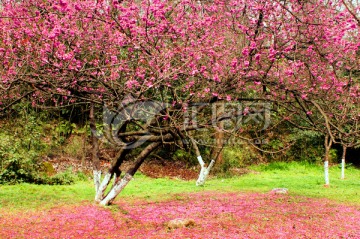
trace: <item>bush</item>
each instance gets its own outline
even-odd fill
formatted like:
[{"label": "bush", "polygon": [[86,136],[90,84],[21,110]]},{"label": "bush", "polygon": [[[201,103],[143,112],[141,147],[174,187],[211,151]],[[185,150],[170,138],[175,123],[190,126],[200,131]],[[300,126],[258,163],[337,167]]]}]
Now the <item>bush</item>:
[{"label": "bush", "polygon": [[[21,103],[13,107],[17,114],[14,119],[6,121],[6,124],[2,124],[2,131],[0,134],[0,184],[13,184],[25,182],[39,184],[70,184],[75,182],[78,178],[71,170],[55,175],[55,171],[51,164],[42,161],[41,158],[49,153],[53,145],[49,141],[54,134],[59,134],[55,124],[49,124],[47,115],[43,112],[36,112],[27,105]],[[66,125],[59,124],[63,130],[67,130]],[[69,152],[74,153],[74,147]]]},{"label": "bush", "polygon": [[237,167],[245,167],[250,165],[257,161],[257,160],[260,156],[256,151],[250,148],[251,146],[243,144],[244,145],[230,147],[226,147],[223,149],[223,153],[224,167],[230,167],[228,168]]},{"label": "bush", "polygon": [[46,184],[55,185],[70,185],[76,182],[78,178],[77,177],[74,173],[73,173],[71,168],[69,168],[69,169],[61,173],[59,173],[49,178]]},{"label": "bush", "polygon": [[82,172],[77,174],[73,173],[71,168],[63,172],[50,176],[46,171],[42,171],[42,168],[38,166],[33,162],[25,160],[21,158],[13,158],[8,164],[0,173],[0,184],[15,184],[24,182],[38,184],[61,185],[69,185],[75,183],[76,181],[88,179]]},{"label": "bush", "polygon": [[7,165],[1,170],[0,175],[0,184],[9,183],[7,184],[12,184],[24,182],[29,182],[33,181],[35,177],[33,174],[33,170],[30,169],[32,162],[29,160],[25,160],[21,158],[14,157],[6,161]]},{"label": "bush", "polygon": [[173,152],[172,159],[178,161],[186,162],[190,165],[188,166],[193,166],[198,164],[197,158],[195,154],[196,153],[186,151],[182,149],[177,149],[174,153]]},{"label": "bush", "polygon": [[0,137],[5,140],[0,141],[0,159],[1,163],[0,174],[0,184],[12,184],[24,182],[31,182],[36,181],[39,176],[37,173],[40,168],[38,162],[38,155],[35,151],[24,148],[24,144],[18,140],[8,135],[1,134]]}]

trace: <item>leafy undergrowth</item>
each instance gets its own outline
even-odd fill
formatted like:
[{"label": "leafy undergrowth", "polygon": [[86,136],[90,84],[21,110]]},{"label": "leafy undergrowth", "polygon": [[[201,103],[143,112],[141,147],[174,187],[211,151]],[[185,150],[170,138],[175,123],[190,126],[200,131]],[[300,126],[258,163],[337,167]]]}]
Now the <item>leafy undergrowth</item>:
[{"label": "leafy undergrowth", "polygon": [[[121,199],[112,207],[102,208],[92,204],[59,207],[39,212],[30,211],[26,212],[18,212],[0,211],[0,238],[360,238],[360,232],[360,208],[356,206],[347,206],[323,199],[311,199],[299,196],[252,193],[227,193],[204,192],[200,193],[178,194],[171,200],[154,202],[140,200],[130,200]],[[195,223],[189,227],[170,229],[166,226],[169,221],[176,218],[192,219]]]}]

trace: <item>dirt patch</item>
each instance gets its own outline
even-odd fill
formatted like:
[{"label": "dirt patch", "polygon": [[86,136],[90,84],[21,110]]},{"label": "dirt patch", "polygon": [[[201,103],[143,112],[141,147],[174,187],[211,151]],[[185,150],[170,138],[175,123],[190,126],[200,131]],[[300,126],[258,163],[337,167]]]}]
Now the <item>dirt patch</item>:
[{"label": "dirt patch", "polygon": [[140,171],[147,176],[154,178],[165,178],[163,177],[176,178],[186,180],[192,180],[197,178],[200,171],[200,169],[196,171],[196,168],[189,168],[186,164],[186,163],[179,161],[162,161],[155,159],[149,161],[145,163],[140,167]]},{"label": "dirt patch", "polygon": [[43,160],[51,164],[56,172],[58,173],[63,172],[70,169],[74,172],[83,172],[87,174],[91,174],[93,170],[92,167],[92,163],[88,160],[83,160],[75,159],[70,157],[62,156],[57,156],[59,157],[49,158],[44,158]]},{"label": "dirt patch", "polygon": [[[200,170],[195,167],[189,167],[186,163],[181,161],[165,160],[161,160],[154,158],[143,163],[139,170],[141,173],[149,177],[156,178],[176,178],[184,180],[193,180],[197,178]],[[52,159],[48,158],[44,160],[51,163],[54,168],[56,172],[62,172],[71,168],[75,172],[79,171],[90,174],[92,173],[92,162],[88,159],[84,160],[80,160],[69,157],[57,157]],[[101,166],[103,171],[106,171],[110,164],[109,161],[101,160]],[[131,165],[131,162],[124,162],[120,169],[125,172]]]}]

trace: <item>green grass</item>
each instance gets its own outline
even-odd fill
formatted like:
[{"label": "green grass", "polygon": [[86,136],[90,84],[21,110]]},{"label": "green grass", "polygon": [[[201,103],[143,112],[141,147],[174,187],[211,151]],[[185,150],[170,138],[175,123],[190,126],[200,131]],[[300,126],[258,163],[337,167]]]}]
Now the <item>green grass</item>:
[{"label": "green grass", "polygon": [[85,200],[90,201],[94,196],[92,183],[90,180],[85,182],[83,180],[72,185],[37,185],[25,183],[14,185],[6,185],[0,186],[0,208],[11,210],[14,209],[26,210],[50,208],[67,204],[76,204]]},{"label": "green grass", "polygon": [[[356,205],[360,205],[360,170],[351,167],[346,170],[346,180],[340,180],[340,169],[336,166],[330,167],[330,182],[331,186],[328,188],[323,187],[323,168],[319,166],[303,163],[296,163],[275,163],[268,165],[264,165],[251,167],[251,173],[242,176],[229,178],[210,178],[206,183],[205,187],[196,187],[194,181],[186,181],[171,179],[152,179],[137,173],[134,178],[118,197],[127,200],[147,200],[156,201],[174,198],[181,198],[180,194],[185,193],[205,191],[212,191],[241,192],[245,191],[258,192],[268,192],[273,188],[283,187],[288,188],[291,195],[300,195],[308,197],[327,198],[338,202]],[[91,203],[93,202],[94,192],[92,182],[89,180],[75,183],[77,184],[66,186],[57,186],[22,184],[10,186],[6,185],[0,186],[0,208],[7,210],[31,210],[44,209],[69,204],[78,204],[84,201]]]}]

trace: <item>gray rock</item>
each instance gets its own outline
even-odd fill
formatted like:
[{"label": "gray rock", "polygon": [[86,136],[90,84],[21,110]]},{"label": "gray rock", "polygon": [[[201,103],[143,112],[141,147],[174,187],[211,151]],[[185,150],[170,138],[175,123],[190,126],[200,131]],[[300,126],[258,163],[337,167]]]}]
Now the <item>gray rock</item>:
[{"label": "gray rock", "polygon": [[165,224],[166,227],[171,230],[174,229],[180,228],[191,227],[195,225],[195,221],[192,219],[186,219],[176,218],[178,219],[174,219],[167,222]]},{"label": "gray rock", "polygon": [[271,193],[278,194],[288,194],[288,189],[286,188],[275,188],[271,190]]}]

